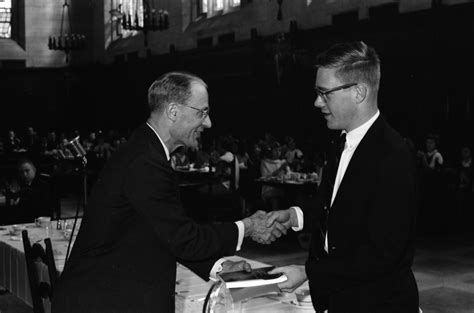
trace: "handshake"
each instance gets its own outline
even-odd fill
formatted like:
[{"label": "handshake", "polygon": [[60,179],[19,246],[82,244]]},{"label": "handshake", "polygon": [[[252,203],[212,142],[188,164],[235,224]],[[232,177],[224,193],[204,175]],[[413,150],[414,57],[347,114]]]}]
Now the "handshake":
[{"label": "handshake", "polygon": [[251,216],[243,219],[245,230],[244,237],[250,237],[255,241],[262,244],[270,244],[282,235],[286,235],[287,231],[290,227],[298,227],[298,218],[295,209],[291,208],[290,209],[270,212],[258,211]]}]

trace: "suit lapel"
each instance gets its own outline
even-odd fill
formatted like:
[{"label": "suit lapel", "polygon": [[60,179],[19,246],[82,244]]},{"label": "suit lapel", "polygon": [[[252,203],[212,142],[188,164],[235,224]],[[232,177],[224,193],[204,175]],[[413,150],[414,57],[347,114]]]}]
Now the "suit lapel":
[{"label": "suit lapel", "polygon": [[354,152],[339,187],[332,206],[330,210],[331,212],[337,209],[338,203],[342,202],[346,199],[350,199],[357,196],[358,193],[365,188],[365,183],[366,173],[376,166],[373,162],[377,157],[373,157],[380,152],[379,138],[383,131],[384,125],[386,124],[382,116],[379,116],[372,126],[369,129]]},{"label": "suit lapel", "polygon": [[147,124],[143,124],[140,130],[148,146],[153,157],[157,159],[161,162],[165,162],[168,163],[168,160],[166,158],[166,154],[163,146],[157,135],[155,133]]},{"label": "suit lapel", "polygon": [[174,188],[177,192],[178,199],[182,198],[179,191],[179,184],[178,177],[173,169],[172,169],[170,161],[167,160],[165,151],[163,146],[160,140],[154,131],[145,123],[139,131],[144,141],[148,148],[149,154],[150,152],[151,159],[161,164],[165,168],[165,172],[172,177],[173,184]]}]

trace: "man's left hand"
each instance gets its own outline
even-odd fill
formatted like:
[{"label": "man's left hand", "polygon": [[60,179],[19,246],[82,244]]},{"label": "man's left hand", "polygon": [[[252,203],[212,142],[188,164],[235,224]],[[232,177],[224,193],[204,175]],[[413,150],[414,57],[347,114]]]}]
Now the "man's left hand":
[{"label": "man's left hand", "polygon": [[250,272],[252,269],[250,265],[250,264],[243,260],[241,261],[233,261],[227,260],[222,263],[222,267],[223,269],[217,274],[228,273],[228,272],[243,271]]}]

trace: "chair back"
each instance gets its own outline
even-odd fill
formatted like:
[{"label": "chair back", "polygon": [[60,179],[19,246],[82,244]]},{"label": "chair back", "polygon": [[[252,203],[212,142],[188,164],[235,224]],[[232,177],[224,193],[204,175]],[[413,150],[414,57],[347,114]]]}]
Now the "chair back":
[{"label": "chair back", "polygon": [[24,248],[26,265],[27,269],[31,295],[32,299],[34,313],[44,313],[45,311],[43,301],[43,299],[49,299],[51,294],[51,289],[50,284],[44,282],[40,282],[40,277],[38,269],[36,262],[39,261],[46,263],[46,257],[45,252],[43,248],[40,244],[36,243],[32,246],[29,239],[27,230],[23,230],[22,233],[23,244]]},{"label": "chair back", "polygon": [[[50,238],[49,238],[44,239],[44,240],[46,248],[46,261],[48,268],[49,277],[51,290],[54,290],[59,274],[55,263],[51,240]],[[51,292],[50,297],[51,298],[52,297],[52,293]]]}]

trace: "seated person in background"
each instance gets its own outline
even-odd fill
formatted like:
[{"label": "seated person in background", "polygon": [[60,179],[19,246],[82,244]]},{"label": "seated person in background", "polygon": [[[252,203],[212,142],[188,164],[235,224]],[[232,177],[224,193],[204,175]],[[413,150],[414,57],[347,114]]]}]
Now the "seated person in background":
[{"label": "seated person in background", "polygon": [[39,154],[40,138],[37,133],[34,129],[33,127],[28,127],[26,131],[26,138],[24,142],[24,146],[26,150],[30,152],[30,154],[35,154],[35,155]]},{"label": "seated person in background", "polygon": [[51,151],[56,150],[56,149],[59,144],[56,133],[53,131],[52,131],[47,134],[47,145],[46,150]]},{"label": "seated person in background", "polygon": [[[286,160],[281,159],[281,153],[280,146],[278,142],[274,142],[271,146],[267,148],[264,157],[261,161],[260,166],[260,171],[261,177],[283,176],[287,170],[288,166]],[[284,191],[280,188],[272,186],[263,185],[261,195],[267,209],[272,211],[275,210],[280,210],[283,204],[282,203],[284,199],[285,195]]]},{"label": "seated person in background", "polygon": [[180,146],[182,147],[177,148],[171,157],[171,165],[173,169],[178,169],[189,168],[190,164],[190,162],[188,157],[186,153],[186,149],[184,146]]},{"label": "seated person in background", "polygon": [[[219,155],[215,161],[216,165],[216,174],[220,179],[220,183],[216,190],[216,192],[229,190],[231,186],[232,172],[232,167],[234,164],[234,154],[231,152],[232,148],[233,139],[229,137],[222,137],[218,144],[217,151]],[[221,188],[224,187],[224,189]]]},{"label": "seated person in background", "polygon": [[67,146],[68,146],[68,141],[66,138],[62,138],[57,150],[57,157],[60,159],[72,160],[75,158],[74,156]]},{"label": "seated person in background", "polygon": [[423,152],[421,151],[418,152],[418,156],[420,159],[422,167],[427,169],[438,170],[442,168],[444,161],[441,153],[437,150],[437,146],[438,136],[434,135],[428,135],[425,142],[425,147],[426,151]]},{"label": "seated person in background", "polygon": [[97,143],[93,149],[93,152],[96,156],[99,161],[103,164],[108,160],[112,152],[111,150],[111,146],[106,140],[105,136],[101,133],[97,136]]},{"label": "seated person in background", "polygon": [[456,191],[457,213],[457,217],[459,220],[463,230],[468,230],[472,229],[472,220],[474,217],[474,186],[473,182],[474,178],[474,169],[472,163],[472,156],[470,147],[466,145],[461,146],[460,160],[456,167],[457,173],[457,186]]},{"label": "seated person in background", "polygon": [[241,140],[243,141],[238,141],[234,142],[233,147],[233,151],[236,156],[238,160],[239,168],[242,169],[247,169],[249,166],[250,157],[247,151],[247,144],[245,140]]},{"label": "seated person in background", "polygon": [[473,183],[474,172],[472,162],[472,156],[470,147],[464,145],[461,149],[461,159],[458,165],[458,189],[469,192],[474,192],[474,188]]},{"label": "seated person in background", "polygon": [[119,149],[121,145],[120,139],[118,138],[114,138],[111,145],[110,150],[111,148],[111,153],[113,153]]},{"label": "seated person in background", "polygon": [[13,181],[7,185],[6,192],[6,203],[8,208],[9,222],[12,223],[21,223],[34,222],[35,218],[39,216],[51,216],[53,209],[53,203],[51,195],[51,190],[50,186],[36,175],[36,168],[32,161],[28,159],[21,159],[18,164],[18,179]]},{"label": "seated person in background", "polygon": [[21,142],[22,143],[20,139],[13,130],[9,130],[7,136],[4,147],[5,147],[5,151],[8,153],[19,152],[22,150]]},{"label": "seated person in background", "polygon": [[191,163],[194,163],[194,168],[199,169],[206,167],[209,167],[209,155],[204,148],[203,146],[204,145],[200,137],[198,141],[198,146],[194,149],[188,151],[189,158]]},{"label": "seated person in background", "polygon": [[[444,167],[444,160],[437,148],[438,141],[438,136],[429,134],[425,140],[425,151],[417,151],[417,165],[420,169],[419,173],[420,201],[421,206],[418,215],[419,217],[417,227],[420,232],[437,232],[440,228],[454,227],[454,223],[450,222],[447,224],[446,207],[451,207],[451,194],[447,192],[449,180],[448,181]],[[450,218],[455,216],[450,214]]]},{"label": "seated person in background", "polygon": [[287,146],[287,150],[285,154],[285,158],[288,164],[292,170],[296,172],[300,172],[302,167],[303,157],[303,152],[299,149],[296,147],[296,143],[292,137],[288,138]]}]

